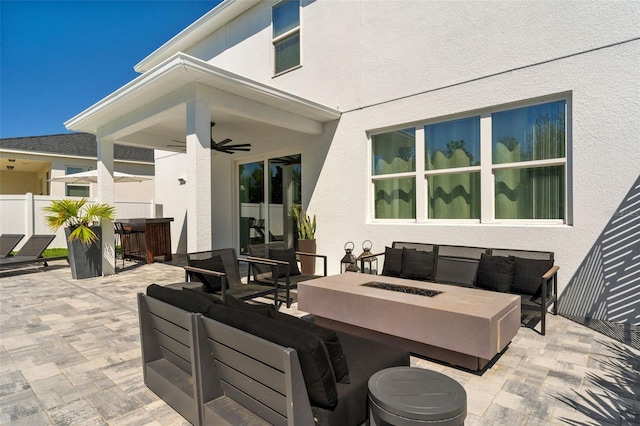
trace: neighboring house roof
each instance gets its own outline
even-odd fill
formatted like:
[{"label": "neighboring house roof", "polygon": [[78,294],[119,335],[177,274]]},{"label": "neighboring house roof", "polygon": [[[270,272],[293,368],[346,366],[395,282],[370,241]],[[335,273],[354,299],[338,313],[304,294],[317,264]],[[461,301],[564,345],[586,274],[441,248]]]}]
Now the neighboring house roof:
[{"label": "neighboring house roof", "polygon": [[[27,137],[9,138],[0,139],[0,150],[7,150],[67,156],[76,156],[93,158],[97,158],[97,144],[95,135],[88,133],[70,133],[66,134]],[[154,153],[152,149],[143,148],[119,145],[114,145],[114,160],[154,163]]]}]

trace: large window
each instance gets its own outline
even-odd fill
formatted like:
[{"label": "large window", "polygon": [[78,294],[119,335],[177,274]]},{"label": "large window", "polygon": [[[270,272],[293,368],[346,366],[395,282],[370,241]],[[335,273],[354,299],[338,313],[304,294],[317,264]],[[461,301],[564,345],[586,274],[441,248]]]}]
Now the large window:
[{"label": "large window", "polygon": [[558,100],[513,109],[487,111],[481,114],[453,120],[429,123],[422,126],[372,135],[372,183],[375,219],[411,220],[421,222],[433,220],[462,220],[485,223],[510,220],[566,223],[567,141],[566,100]]},{"label": "large window", "polygon": [[300,56],[300,0],[284,0],[273,7],[272,14],[273,32],[272,39],[274,54],[274,74],[276,75],[297,67],[301,64]]},{"label": "large window", "polygon": [[[68,183],[66,185],[66,196],[79,197],[83,197],[87,198],[90,197],[90,184]],[[66,166],[66,175],[89,171],[91,170],[91,167],[84,167]]]}]

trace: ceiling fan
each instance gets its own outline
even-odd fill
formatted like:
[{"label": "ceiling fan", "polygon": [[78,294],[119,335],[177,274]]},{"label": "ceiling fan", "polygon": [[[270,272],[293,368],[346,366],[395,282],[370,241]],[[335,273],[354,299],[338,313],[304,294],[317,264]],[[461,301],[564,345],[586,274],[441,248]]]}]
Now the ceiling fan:
[{"label": "ceiling fan", "polygon": [[[215,142],[211,136],[211,148],[217,151],[232,154],[238,151],[250,151],[251,144],[246,143],[244,144],[229,144],[233,139],[226,138],[220,142]],[[181,145],[166,145],[169,147],[186,148],[186,142],[178,140],[172,140]],[[211,135],[212,135],[215,124],[214,122],[211,122]]]}]

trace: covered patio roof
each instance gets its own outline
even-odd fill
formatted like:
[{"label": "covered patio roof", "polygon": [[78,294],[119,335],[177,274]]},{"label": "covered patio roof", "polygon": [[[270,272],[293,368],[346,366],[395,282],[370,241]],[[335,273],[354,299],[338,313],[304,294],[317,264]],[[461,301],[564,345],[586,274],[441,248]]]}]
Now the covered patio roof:
[{"label": "covered patio roof", "polygon": [[70,130],[93,133],[102,139],[117,141],[122,144],[178,151],[182,151],[179,142],[185,140],[186,124],[186,102],[196,99],[210,103],[211,120],[216,122],[216,140],[228,137],[235,138],[238,132],[251,128],[251,133],[264,137],[284,129],[311,135],[322,134],[324,123],[338,119],[341,115],[340,111],[216,67],[204,61],[183,53],[177,53],[66,122],[65,126]]}]

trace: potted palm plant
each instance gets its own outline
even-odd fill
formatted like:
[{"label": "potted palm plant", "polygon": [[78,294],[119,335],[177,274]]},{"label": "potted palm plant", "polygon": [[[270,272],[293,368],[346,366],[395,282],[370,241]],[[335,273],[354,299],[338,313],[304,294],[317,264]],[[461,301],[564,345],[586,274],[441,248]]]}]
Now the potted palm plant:
[{"label": "potted palm plant", "polygon": [[[316,242],[315,238],[316,224],[316,216],[314,215],[312,219],[305,212],[300,205],[293,205],[290,212],[295,222],[297,230],[297,236],[298,250],[302,252],[316,254]],[[315,274],[315,257],[307,256],[301,256],[300,259],[302,273],[311,275]]]},{"label": "potted palm plant", "polygon": [[86,199],[76,200],[65,199],[54,201],[42,210],[50,214],[45,216],[45,221],[54,232],[64,226],[67,241],[69,261],[73,278],[78,279],[102,276],[102,259],[101,228],[100,223],[102,219],[111,221],[115,220],[115,208],[105,203],[99,203],[87,204]]}]

